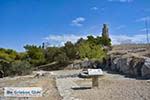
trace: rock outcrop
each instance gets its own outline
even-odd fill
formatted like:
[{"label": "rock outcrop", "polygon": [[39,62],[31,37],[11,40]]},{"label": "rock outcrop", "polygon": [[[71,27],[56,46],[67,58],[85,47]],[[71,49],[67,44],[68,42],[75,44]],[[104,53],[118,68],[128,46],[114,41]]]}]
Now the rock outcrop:
[{"label": "rock outcrop", "polygon": [[150,78],[150,58],[146,58],[148,59],[145,59],[145,61],[142,67],[141,72],[143,77]]},{"label": "rock outcrop", "polygon": [[148,46],[144,44],[132,44],[130,45],[119,45],[113,46],[112,50],[108,52],[109,57],[106,61],[105,67],[103,67],[107,70],[109,70],[117,72],[124,74],[128,76],[134,77],[149,78],[150,78],[150,50],[149,46]]},{"label": "rock outcrop", "polygon": [[96,61],[92,60],[84,59],[86,60],[77,60],[67,66],[66,69],[77,69],[90,68],[97,68],[98,64]]},{"label": "rock outcrop", "polygon": [[141,56],[137,56],[133,54],[132,56],[132,54],[118,55],[111,54],[109,59],[107,61],[105,69],[121,73],[131,77],[135,77],[150,78],[150,58]]}]

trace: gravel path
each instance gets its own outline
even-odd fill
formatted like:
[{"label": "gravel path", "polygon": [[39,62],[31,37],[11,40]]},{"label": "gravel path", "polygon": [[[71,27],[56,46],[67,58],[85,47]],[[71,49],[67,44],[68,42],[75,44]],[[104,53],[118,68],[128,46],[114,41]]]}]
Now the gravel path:
[{"label": "gravel path", "polygon": [[[99,88],[91,88],[92,83],[91,79],[84,79],[76,77],[81,70],[63,70],[61,71],[55,71],[49,72],[48,76],[44,76],[37,78],[32,77],[34,76],[23,76],[19,77],[9,78],[0,79],[0,100],[62,100],[111,100],[150,100],[150,80],[137,80],[133,78],[125,78],[124,76],[117,74],[110,74],[106,72],[104,72],[104,77],[100,77],[99,80]],[[44,97],[36,98],[7,98],[3,96],[3,87],[29,87],[32,86],[42,87],[44,91],[43,96]]]},{"label": "gravel path", "polygon": [[[84,90],[80,89],[81,90],[74,91],[74,96],[77,97],[81,98],[83,100],[150,100],[150,82],[146,81],[132,80],[118,80],[104,79],[100,79],[99,82],[99,88],[97,89],[88,89]],[[91,84],[87,84],[92,80],[85,80],[83,81],[79,80],[75,82],[79,84],[77,85],[84,85],[86,84],[87,86]]]},{"label": "gravel path", "polygon": [[56,83],[58,90],[60,94],[63,98],[62,100],[79,100],[79,99],[72,96],[72,92],[73,92],[71,88],[74,87],[78,87],[78,85],[74,82],[72,81],[76,79],[72,78],[63,78],[65,79],[58,78],[57,80],[56,78]]},{"label": "gravel path", "polygon": [[[58,90],[63,98],[63,100],[150,100],[150,80],[137,80],[133,78],[125,78],[124,76],[117,74],[111,74],[104,72],[104,77],[99,78],[99,88],[91,88],[92,81],[90,80],[92,79],[83,79],[75,77],[69,78],[65,77],[60,77],[56,79],[56,83]],[[60,70],[60,72],[56,72],[60,74],[59,75],[63,76],[64,70],[62,74]],[[75,87],[75,89],[71,88],[74,87]]]}]

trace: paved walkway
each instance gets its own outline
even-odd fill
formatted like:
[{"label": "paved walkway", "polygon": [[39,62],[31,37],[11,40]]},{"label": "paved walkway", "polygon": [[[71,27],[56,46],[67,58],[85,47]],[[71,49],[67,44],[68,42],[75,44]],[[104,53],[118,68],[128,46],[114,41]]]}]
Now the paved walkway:
[{"label": "paved walkway", "polygon": [[76,98],[72,96],[73,89],[71,88],[76,87],[80,87],[72,80],[74,80],[78,79],[77,75],[79,74],[80,70],[76,70],[70,71],[72,70],[68,71],[54,71],[53,74],[56,75],[56,85],[57,87],[59,92],[63,99],[61,100],[82,100],[77,98]]},{"label": "paved walkway", "polygon": [[73,91],[72,88],[75,87],[80,87],[75,83],[72,81],[76,79],[74,78],[57,78],[56,81],[56,85],[60,94],[63,98],[62,100],[82,100],[77,98],[76,98],[71,95],[72,91]]}]

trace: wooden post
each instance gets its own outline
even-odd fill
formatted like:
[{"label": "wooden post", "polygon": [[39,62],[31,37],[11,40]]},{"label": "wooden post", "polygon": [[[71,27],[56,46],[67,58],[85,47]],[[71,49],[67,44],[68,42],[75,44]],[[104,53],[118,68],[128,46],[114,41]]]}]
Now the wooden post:
[{"label": "wooden post", "polygon": [[99,81],[98,83],[99,76],[102,76],[103,75],[103,71],[100,69],[88,69],[88,75],[92,77],[92,88],[98,88],[99,86]]},{"label": "wooden post", "polygon": [[92,88],[98,88],[99,85],[98,82],[99,84],[98,80],[98,76],[93,76],[92,79]]}]

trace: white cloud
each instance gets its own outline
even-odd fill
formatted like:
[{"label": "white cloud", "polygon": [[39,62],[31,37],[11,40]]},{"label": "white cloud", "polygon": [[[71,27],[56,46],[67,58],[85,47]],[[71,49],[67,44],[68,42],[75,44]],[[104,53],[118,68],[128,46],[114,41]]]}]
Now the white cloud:
[{"label": "white cloud", "polygon": [[92,7],[91,10],[98,10],[100,8],[96,7]]},{"label": "white cloud", "polygon": [[63,35],[49,35],[49,36],[44,38],[44,40],[47,40],[45,41],[50,42],[50,46],[63,46],[65,42],[70,41],[74,43],[79,39],[81,38],[81,37],[85,39],[86,37],[86,35],[79,35],[69,34],[65,34]]},{"label": "white cloud", "polygon": [[[44,38],[45,41],[49,42],[49,46],[55,46],[60,47],[58,46],[63,46],[65,42],[70,41],[73,43],[74,43],[79,39],[82,37],[82,38],[86,39],[89,34],[83,35],[66,34],[65,34],[63,35],[49,35],[49,36]],[[112,39],[112,44],[120,44],[135,43],[146,43],[146,34],[136,34],[131,36],[125,35],[110,35],[111,41]],[[93,35],[94,37],[99,36],[100,36],[100,33],[95,34]],[[90,35],[92,35],[91,33]]]},{"label": "white cloud", "polygon": [[135,1],[133,0],[107,0],[110,2],[116,2],[127,3],[125,2],[129,3]]},{"label": "white cloud", "polygon": [[148,17],[143,17],[136,20],[136,22],[140,22],[148,20],[146,21],[150,21],[150,16],[146,16]]},{"label": "white cloud", "polygon": [[80,27],[84,25],[81,23],[85,21],[85,18],[83,17],[79,17],[77,18],[73,20],[72,19],[72,24],[71,25]]},{"label": "white cloud", "polygon": [[132,36],[124,35],[112,35],[110,36],[112,40],[112,43],[115,44],[119,44],[132,43],[146,43],[146,34],[136,34]]}]

